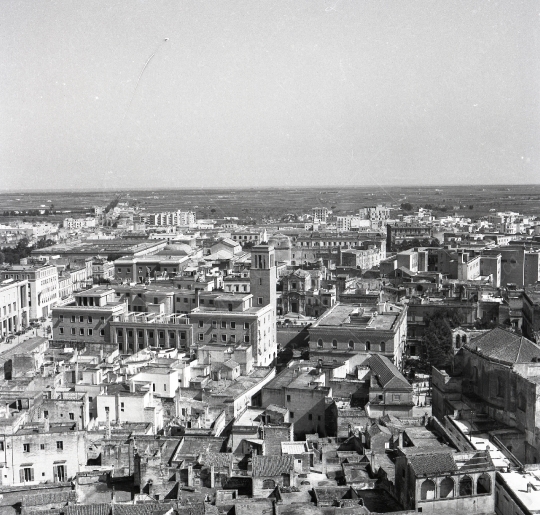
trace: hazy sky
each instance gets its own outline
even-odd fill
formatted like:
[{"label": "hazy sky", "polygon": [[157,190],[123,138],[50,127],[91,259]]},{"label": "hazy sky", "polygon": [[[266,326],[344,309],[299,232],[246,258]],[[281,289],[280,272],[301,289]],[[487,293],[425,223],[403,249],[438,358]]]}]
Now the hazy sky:
[{"label": "hazy sky", "polygon": [[220,187],[322,185],[388,185],[540,182],[540,3],[535,0],[355,0],[193,0],[102,0],[2,0],[0,7],[0,189]]}]

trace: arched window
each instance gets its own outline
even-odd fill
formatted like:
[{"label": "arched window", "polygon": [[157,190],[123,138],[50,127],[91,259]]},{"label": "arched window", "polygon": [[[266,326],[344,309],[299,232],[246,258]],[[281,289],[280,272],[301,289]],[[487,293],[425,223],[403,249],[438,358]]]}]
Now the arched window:
[{"label": "arched window", "polygon": [[370,341],[366,341],[366,350],[369,351],[371,350],[371,345]]},{"label": "arched window", "polygon": [[262,488],[265,489],[273,489],[275,488],[275,484],[274,480],[270,479],[264,479],[263,482]]},{"label": "arched window", "polygon": [[454,497],[454,490],[455,484],[452,478],[448,477],[442,480],[440,484],[439,493],[439,497],[442,498],[449,498]]},{"label": "arched window", "polygon": [[337,349],[337,341],[338,340],[334,339],[332,341],[332,347],[333,349]]},{"label": "arched window", "polygon": [[355,349],[354,348],[354,342],[353,340],[349,340],[348,344],[348,348],[351,350]]},{"label": "arched window", "polygon": [[435,497],[435,486],[434,482],[428,479],[421,484],[421,500],[427,500],[434,499]]},{"label": "arched window", "polygon": [[484,474],[480,475],[477,481],[477,494],[487,494],[491,493],[491,480],[490,476],[486,473],[482,473]]},{"label": "arched window", "polygon": [[461,346],[461,337],[458,333],[458,335],[456,335],[455,344],[456,344],[456,348],[458,348],[458,350]]},{"label": "arched window", "polygon": [[464,335],[462,337],[462,343],[463,345],[467,343],[467,337],[468,336]]},{"label": "arched window", "polygon": [[460,480],[459,485],[459,495],[462,496],[468,496],[472,495],[472,490],[473,484],[472,480],[469,476],[465,476]]},{"label": "arched window", "polygon": [[323,341],[322,339],[318,339],[317,346],[320,348],[324,347],[323,346]]}]

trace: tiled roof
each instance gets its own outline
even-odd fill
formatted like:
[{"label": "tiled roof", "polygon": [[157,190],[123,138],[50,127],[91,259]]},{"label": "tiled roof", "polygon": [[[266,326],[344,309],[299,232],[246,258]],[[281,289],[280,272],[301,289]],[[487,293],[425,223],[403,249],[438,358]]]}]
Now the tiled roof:
[{"label": "tiled roof", "polygon": [[455,471],[457,467],[453,457],[453,454],[448,452],[444,452],[440,453],[434,453],[409,456],[408,461],[417,476],[439,474],[439,473]]},{"label": "tiled roof", "polygon": [[290,455],[285,455],[283,456],[253,456],[252,463],[253,477],[271,477],[290,472],[294,467],[294,456]]},{"label": "tiled roof", "polygon": [[412,387],[406,379],[392,362],[384,356],[377,354],[373,354],[366,362],[374,375],[375,373],[380,383],[383,388],[403,388],[412,389]]},{"label": "tiled roof", "polygon": [[464,347],[481,355],[489,359],[495,359],[508,364],[519,363],[528,363],[532,361],[532,358],[540,358],[540,346],[525,338],[507,330],[500,328],[496,328],[472,340],[464,346]]},{"label": "tiled roof", "polygon": [[210,466],[212,465],[220,467],[228,467],[231,460],[232,453],[213,453],[209,453],[201,454],[198,458],[198,462],[202,465],[206,466]]},{"label": "tiled roof", "polygon": [[132,505],[114,504],[114,515],[165,515],[171,510],[171,506],[169,506],[157,503],[151,503],[147,504],[140,504]]},{"label": "tiled roof", "polygon": [[67,506],[66,515],[109,515],[111,511],[111,507],[109,503],[105,504],[79,505]]}]

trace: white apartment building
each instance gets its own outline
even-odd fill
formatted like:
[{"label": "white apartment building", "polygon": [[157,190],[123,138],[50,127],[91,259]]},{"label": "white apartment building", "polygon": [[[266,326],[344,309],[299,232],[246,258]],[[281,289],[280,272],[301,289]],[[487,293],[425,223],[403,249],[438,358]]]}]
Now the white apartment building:
[{"label": "white apartment building", "polygon": [[0,336],[4,337],[10,335],[28,325],[29,321],[28,290],[28,280],[22,280],[16,281],[8,278],[0,283]]},{"label": "white apartment building", "polygon": [[196,216],[194,212],[177,210],[178,211],[140,214],[141,221],[147,225],[160,226],[186,226],[196,224]]},{"label": "white apartment building", "polygon": [[73,229],[92,228],[96,227],[96,219],[91,217],[85,218],[68,218],[64,219],[63,223],[63,227],[67,229]]},{"label": "white apartment building", "polygon": [[1,271],[1,280],[11,279],[15,281],[28,280],[28,292],[27,294],[30,320],[37,319],[48,316],[52,308],[58,303],[59,297],[59,290],[58,271],[56,267],[48,264],[42,265],[13,265]]}]

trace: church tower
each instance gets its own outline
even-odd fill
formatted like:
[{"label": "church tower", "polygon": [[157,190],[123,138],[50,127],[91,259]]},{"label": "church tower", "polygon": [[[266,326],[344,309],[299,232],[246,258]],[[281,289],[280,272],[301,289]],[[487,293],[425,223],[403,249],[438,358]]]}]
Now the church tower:
[{"label": "church tower", "polygon": [[261,307],[269,305],[273,307],[275,317],[277,298],[276,292],[277,278],[277,273],[274,247],[267,244],[260,244],[252,248],[251,255],[250,282],[251,293],[253,297],[252,307]]}]

